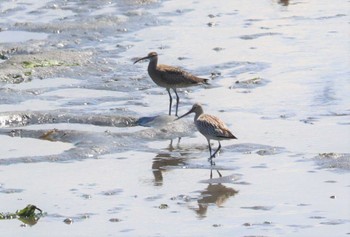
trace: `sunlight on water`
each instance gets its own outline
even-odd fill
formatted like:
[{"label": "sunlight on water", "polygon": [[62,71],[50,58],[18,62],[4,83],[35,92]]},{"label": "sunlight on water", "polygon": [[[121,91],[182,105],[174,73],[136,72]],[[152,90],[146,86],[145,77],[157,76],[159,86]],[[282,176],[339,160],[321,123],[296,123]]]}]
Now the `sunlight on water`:
[{"label": "sunlight on water", "polygon": [[2,145],[0,151],[0,159],[7,158],[11,158],[26,157],[29,161],[31,156],[34,157],[41,156],[54,155],[59,154],[74,147],[72,144],[65,143],[59,142],[54,142],[42,140],[27,138],[22,138],[14,137],[10,139],[2,135],[0,137],[0,142]]},{"label": "sunlight on water", "polygon": [[[0,96],[0,203],[5,203],[0,213],[14,212],[29,204],[36,205],[46,213],[30,229],[22,228],[30,225],[19,219],[0,221],[1,235],[21,235],[25,229],[28,236],[60,236],[64,233],[73,236],[194,236],[280,236],[327,236],[348,234],[350,221],[349,204],[350,125],[349,68],[349,13],[347,3],[341,0],[302,1],[274,0],[252,1],[89,1],[0,1]],[[238,139],[233,141],[223,141],[221,151],[214,159],[216,166],[210,167],[207,140],[195,128],[192,116],[176,121],[174,116],[168,116],[169,97],[166,90],[157,86],[147,74],[148,61],[133,65],[133,61],[155,50],[159,56],[158,63],[179,67],[198,76],[209,79],[209,85],[177,89],[180,98],[179,115],[188,111],[195,102],[202,103],[205,113],[220,117]],[[219,144],[213,140],[212,147],[216,148]]]}]

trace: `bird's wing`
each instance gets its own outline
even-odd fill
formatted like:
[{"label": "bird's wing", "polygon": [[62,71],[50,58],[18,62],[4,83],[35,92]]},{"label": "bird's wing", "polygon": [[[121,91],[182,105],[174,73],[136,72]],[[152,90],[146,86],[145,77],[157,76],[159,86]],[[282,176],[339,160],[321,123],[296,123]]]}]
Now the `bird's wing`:
[{"label": "bird's wing", "polygon": [[201,83],[205,83],[208,79],[203,79],[195,76],[185,71],[180,68],[164,65],[158,65],[158,69],[163,80],[167,82],[168,84],[172,85],[188,85]]},{"label": "bird's wing", "polygon": [[196,123],[198,130],[203,134],[204,134],[219,138],[236,138],[222,120],[217,117],[210,115],[206,114],[203,114],[197,119]]}]

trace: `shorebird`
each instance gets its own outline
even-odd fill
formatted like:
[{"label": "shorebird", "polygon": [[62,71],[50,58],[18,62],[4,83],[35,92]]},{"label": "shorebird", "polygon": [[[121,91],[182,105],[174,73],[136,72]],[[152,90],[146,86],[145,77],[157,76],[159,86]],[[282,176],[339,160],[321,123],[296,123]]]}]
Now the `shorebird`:
[{"label": "shorebird", "polygon": [[[177,120],[182,118],[191,113],[195,113],[194,122],[199,132],[204,136],[205,136],[208,142],[210,156],[208,160],[210,161],[211,165],[215,165],[212,160],[221,148],[221,144],[220,141],[222,140],[237,139],[232,133],[221,119],[212,115],[204,114],[203,107],[197,103],[193,105],[190,111],[181,116],[177,118]],[[212,155],[212,150],[210,140],[217,140],[219,145],[216,151]]]},{"label": "shorebird", "polygon": [[172,97],[170,91],[171,88],[175,92],[176,98],[176,109],[175,116],[178,116],[179,97],[176,89],[179,88],[189,87],[194,85],[203,84],[203,83],[207,84],[208,79],[202,78],[197,77],[179,68],[171,66],[165,65],[157,65],[158,59],[158,54],[155,52],[150,52],[147,56],[139,59],[134,62],[134,64],[142,60],[149,59],[148,73],[151,78],[158,86],[166,88],[169,95],[170,104],[169,105],[169,115],[171,115],[172,101]]}]

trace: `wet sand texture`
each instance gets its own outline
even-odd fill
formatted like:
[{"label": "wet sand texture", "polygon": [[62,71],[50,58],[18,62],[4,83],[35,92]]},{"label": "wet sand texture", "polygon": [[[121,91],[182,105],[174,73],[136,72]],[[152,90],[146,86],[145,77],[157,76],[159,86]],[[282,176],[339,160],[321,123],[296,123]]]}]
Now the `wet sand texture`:
[{"label": "wet sand texture", "polygon": [[[0,220],[1,236],[89,236],[348,236],[350,232],[350,181],[349,41],[349,5],[344,1],[279,1],[275,0],[247,1],[76,1],[28,0],[18,1],[2,0],[0,4],[0,204],[0,213],[13,213],[31,204],[43,210],[43,216],[35,222],[18,219]],[[148,75],[146,62],[132,63],[139,57],[153,51],[159,53],[159,63],[183,68],[197,76],[210,79],[209,85],[179,89],[179,115],[184,114],[198,101],[206,112],[221,118],[239,140],[223,141],[220,154],[214,158],[216,166],[209,166],[207,141],[195,128],[192,116],[176,121],[168,113],[169,99],[166,90],[155,85]],[[218,144],[211,142],[214,150]]]}]

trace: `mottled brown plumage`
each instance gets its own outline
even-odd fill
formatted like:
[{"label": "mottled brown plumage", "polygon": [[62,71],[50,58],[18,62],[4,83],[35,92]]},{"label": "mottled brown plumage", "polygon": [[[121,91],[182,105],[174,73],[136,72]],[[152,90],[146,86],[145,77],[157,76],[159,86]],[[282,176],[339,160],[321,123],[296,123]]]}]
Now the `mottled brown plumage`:
[{"label": "mottled brown plumage", "polygon": [[181,88],[188,87],[200,84],[207,83],[209,79],[200,78],[193,75],[179,68],[161,64],[157,66],[158,60],[158,56],[156,52],[151,52],[145,57],[139,59],[134,62],[134,64],[142,60],[149,59],[150,61],[148,67],[148,73],[151,78],[158,86],[166,88],[169,95],[170,102],[169,109],[169,115],[171,115],[172,99],[170,91],[171,88],[175,93],[177,102],[176,105],[176,111],[175,115],[177,116],[178,110],[179,98],[176,89]]},{"label": "mottled brown plumage", "polygon": [[[198,130],[202,135],[206,137],[209,147],[210,157],[209,159],[212,165],[213,164],[212,160],[220,149],[221,145],[220,140],[238,139],[229,131],[229,129],[221,119],[212,115],[204,114],[202,106],[197,103],[193,105],[191,110],[177,119],[179,119],[191,113],[195,113],[194,122]],[[212,155],[212,148],[211,150],[210,140],[217,140],[219,144],[218,148]]]}]

